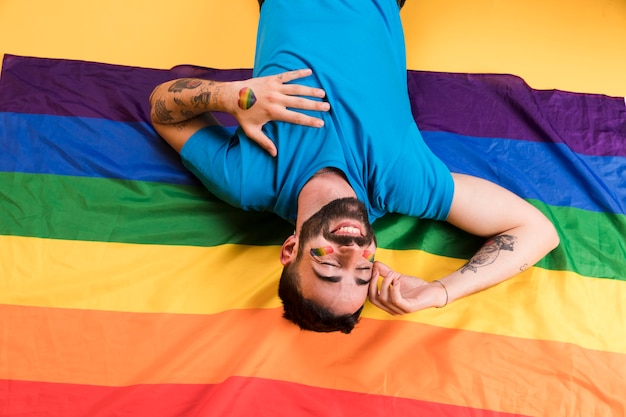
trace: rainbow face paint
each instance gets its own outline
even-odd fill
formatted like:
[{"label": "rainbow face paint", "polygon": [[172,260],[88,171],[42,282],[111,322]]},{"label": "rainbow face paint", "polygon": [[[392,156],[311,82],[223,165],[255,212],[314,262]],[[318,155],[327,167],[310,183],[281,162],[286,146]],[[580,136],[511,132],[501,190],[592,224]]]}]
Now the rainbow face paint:
[{"label": "rainbow face paint", "polygon": [[362,255],[363,259],[364,258],[371,263],[373,263],[375,258],[375,254],[370,252],[369,250],[365,250]]},{"label": "rainbow face paint", "polygon": [[238,105],[241,109],[246,110],[250,109],[256,102],[256,98],[252,90],[248,87],[243,87],[239,92],[239,96]]},{"label": "rainbow face paint", "polygon": [[319,256],[323,256],[334,253],[334,249],[330,246],[326,246],[328,247],[316,248],[311,248],[310,252],[312,256],[321,257]]}]

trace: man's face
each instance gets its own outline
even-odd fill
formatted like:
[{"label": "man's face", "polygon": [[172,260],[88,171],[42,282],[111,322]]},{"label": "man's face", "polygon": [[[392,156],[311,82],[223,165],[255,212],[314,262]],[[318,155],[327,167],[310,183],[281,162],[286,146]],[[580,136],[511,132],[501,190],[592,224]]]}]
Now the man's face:
[{"label": "man's face", "polygon": [[300,277],[300,289],[303,297],[314,301],[337,314],[352,314],[362,306],[367,296],[369,282],[371,277],[376,244],[375,237],[367,216],[367,211],[363,203],[352,197],[331,202],[303,223],[300,233],[297,260]]}]

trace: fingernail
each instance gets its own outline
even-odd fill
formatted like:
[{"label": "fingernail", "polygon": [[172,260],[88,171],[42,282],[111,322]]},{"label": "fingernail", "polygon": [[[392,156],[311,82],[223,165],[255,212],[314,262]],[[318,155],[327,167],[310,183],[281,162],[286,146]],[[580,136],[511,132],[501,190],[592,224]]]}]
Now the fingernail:
[{"label": "fingernail", "polygon": [[329,110],[330,108],[330,104],[325,102],[321,106],[322,110]]}]

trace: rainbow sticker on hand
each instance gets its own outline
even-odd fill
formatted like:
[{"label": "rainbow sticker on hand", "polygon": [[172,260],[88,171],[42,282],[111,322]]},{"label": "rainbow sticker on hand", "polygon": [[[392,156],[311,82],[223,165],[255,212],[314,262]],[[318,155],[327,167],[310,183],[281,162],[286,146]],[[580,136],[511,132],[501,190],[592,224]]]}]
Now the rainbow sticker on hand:
[{"label": "rainbow sticker on hand", "polygon": [[241,109],[246,110],[250,109],[256,102],[256,98],[253,91],[248,87],[243,87],[239,92],[239,96],[238,105]]}]

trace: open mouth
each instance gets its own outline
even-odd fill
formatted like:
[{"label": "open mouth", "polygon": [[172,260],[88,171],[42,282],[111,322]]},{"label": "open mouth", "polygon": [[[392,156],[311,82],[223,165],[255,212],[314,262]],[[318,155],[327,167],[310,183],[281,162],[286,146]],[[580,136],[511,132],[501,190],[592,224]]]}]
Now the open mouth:
[{"label": "open mouth", "polygon": [[338,226],[331,230],[331,233],[335,235],[357,237],[363,237],[361,226],[358,222],[350,221],[348,222],[341,222]]}]

